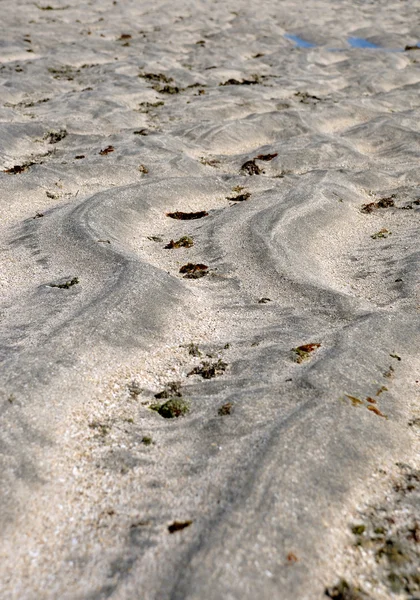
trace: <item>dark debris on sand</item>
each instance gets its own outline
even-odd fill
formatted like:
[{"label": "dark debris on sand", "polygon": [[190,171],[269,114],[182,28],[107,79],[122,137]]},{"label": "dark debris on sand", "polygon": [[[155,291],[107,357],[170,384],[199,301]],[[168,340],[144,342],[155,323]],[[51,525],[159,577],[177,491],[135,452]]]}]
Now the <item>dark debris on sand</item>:
[{"label": "dark debris on sand", "polygon": [[178,531],[180,531],[188,527],[192,524],[192,520],[189,520],[185,521],[175,521],[167,527],[170,534],[172,534]]},{"label": "dark debris on sand", "polygon": [[255,163],[255,159],[251,160],[249,160],[244,163],[241,167],[241,172],[248,175],[259,175],[265,172]]},{"label": "dark debris on sand", "polygon": [[174,219],[181,220],[193,220],[202,218],[208,216],[209,213],[207,211],[185,212],[180,211],[176,211],[174,212],[166,213],[166,216]]},{"label": "dark debris on sand", "polygon": [[175,397],[171,398],[162,404],[152,404],[149,408],[155,411],[164,418],[170,419],[174,418],[178,418],[185,415],[190,411],[190,407],[189,402],[181,397]]},{"label": "dark debris on sand", "polygon": [[215,362],[204,361],[198,366],[188,373],[187,376],[195,375],[199,375],[205,379],[209,379],[223,374],[227,368],[228,364],[220,359]]},{"label": "dark debris on sand", "polygon": [[171,240],[166,246],[165,244],[165,249],[177,249],[183,247],[189,248],[193,246],[194,244],[193,240],[191,237],[187,236],[183,236],[178,240],[177,241]]},{"label": "dark debris on sand", "polygon": [[395,195],[391,195],[390,197],[383,198],[375,202],[371,202],[363,205],[360,210],[366,214],[372,213],[374,210],[395,207],[395,200],[394,202]]},{"label": "dark debris on sand", "polygon": [[193,263],[187,263],[180,268],[179,273],[184,274],[184,278],[191,279],[197,279],[203,277],[208,274],[208,266],[200,263],[195,264]]}]

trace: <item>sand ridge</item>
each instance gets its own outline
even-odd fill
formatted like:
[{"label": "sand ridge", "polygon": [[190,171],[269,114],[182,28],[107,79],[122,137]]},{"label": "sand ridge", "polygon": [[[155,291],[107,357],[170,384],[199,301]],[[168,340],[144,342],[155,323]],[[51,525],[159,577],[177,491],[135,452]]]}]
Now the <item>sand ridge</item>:
[{"label": "sand ridge", "polygon": [[[308,5],[262,1],[257,8],[248,2],[90,2],[28,3],[4,2],[5,33],[1,59],[0,154],[0,314],[1,486],[0,597],[20,600],[179,599],[314,598],[338,597],[345,578],[348,598],[412,598],[416,595],[418,488],[419,315],[418,64],[417,51],[403,49],[418,44],[417,2],[313,2]],[[168,399],[154,396],[163,390],[190,409],[185,416],[168,419],[152,408]],[[205,217],[174,219],[167,214],[201,212]],[[170,249],[164,247],[187,236],[193,245]],[[403,565],[391,561],[403,554]]]}]

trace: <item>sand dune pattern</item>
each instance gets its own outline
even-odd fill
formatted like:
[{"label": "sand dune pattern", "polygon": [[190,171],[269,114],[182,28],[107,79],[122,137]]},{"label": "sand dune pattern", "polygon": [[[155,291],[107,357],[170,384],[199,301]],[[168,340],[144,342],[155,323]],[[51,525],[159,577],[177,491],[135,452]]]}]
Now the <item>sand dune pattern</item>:
[{"label": "sand dune pattern", "polygon": [[5,1],[1,65],[0,379],[1,525],[0,597],[9,600],[114,600],[358,599],[413,598],[420,593],[418,517],[420,504],[419,447],[419,242],[420,236],[419,133],[418,5],[414,2],[263,2],[117,1],[32,3]]}]

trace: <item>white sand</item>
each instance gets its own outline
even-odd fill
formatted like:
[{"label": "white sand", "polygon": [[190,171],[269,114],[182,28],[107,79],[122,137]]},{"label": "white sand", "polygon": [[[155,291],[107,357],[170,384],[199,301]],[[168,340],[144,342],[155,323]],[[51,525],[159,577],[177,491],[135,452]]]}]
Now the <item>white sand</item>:
[{"label": "white sand", "polygon": [[[317,600],[343,577],[358,591],[341,599],[415,598],[419,553],[414,538],[406,539],[420,513],[419,469],[419,138],[420,51],[403,49],[420,41],[419,2],[338,2],[161,1],[30,2],[2,1],[0,136],[0,317],[1,485],[0,598],[6,600],[249,600]],[[409,544],[403,568],[379,559],[380,540],[356,547],[351,525],[362,520],[372,529],[378,514],[395,521],[385,537]],[[167,420],[151,409],[155,393],[177,380],[191,408],[186,416]],[[189,373],[204,360],[215,364],[219,359],[229,366],[210,380]],[[207,264],[210,273],[199,279],[184,279],[178,269],[188,262]],[[187,221],[170,219],[166,212],[205,210],[209,216]],[[310,342],[322,345],[299,363],[294,348]],[[389,197],[395,205],[362,213],[361,206]],[[168,241],[193,236],[192,248],[164,249]],[[379,46],[375,49],[350,47],[352,36]],[[399,588],[390,584],[392,568],[404,570]],[[175,521],[192,523],[171,535],[167,529]],[[297,47],[287,34],[297,35],[314,47]],[[250,197],[240,203],[227,199],[248,192]],[[52,287],[75,279],[79,281],[67,289]],[[130,394],[130,382],[136,381],[142,393]],[[189,344],[197,344],[202,357],[190,354]],[[232,414],[218,414],[230,402]],[[402,490],[408,477],[415,488]]]}]

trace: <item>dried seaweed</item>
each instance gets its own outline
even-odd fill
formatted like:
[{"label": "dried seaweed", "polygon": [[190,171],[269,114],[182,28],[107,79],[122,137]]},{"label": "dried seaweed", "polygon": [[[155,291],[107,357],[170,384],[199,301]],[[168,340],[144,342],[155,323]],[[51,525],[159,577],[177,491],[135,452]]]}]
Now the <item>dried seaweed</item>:
[{"label": "dried seaweed", "polygon": [[188,351],[189,355],[197,357],[201,357],[202,355],[201,351],[199,350],[198,345],[192,342],[188,346]]},{"label": "dried seaweed", "polygon": [[370,406],[367,406],[367,409],[377,415],[387,419],[388,417],[380,411],[378,407],[372,405],[368,405]]},{"label": "dried seaweed", "polygon": [[171,240],[165,247],[165,249],[175,249],[183,247],[191,248],[194,244],[193,240],[191,237],[187,236],[183,236],[178,240],[177,241]]},{"label": "dried seaweed", "polygon": [[99,152],[100,155],[106,155],[110,153],[114,152],[115,148],[111,145],[108,146]]},{"label": "dried seaweed", "polygon": [[172,82],[173,82],[173,78],[169,77],[168,78],[165,74],[159,73],[142,73],[138,76],[149,81],[160,82],[168,84]]},{"label": "dried seaweed", "polygon": [[53,283],[49,284],[49,287],[57,288],[62,289],[68,289],[73,286],[79,283],[79,279],[76,277],[72,278],[72,279],[60,284]]},{"label": "dried seaweed", "polygon": [[219,83],[219,86],[241,85],[252,85],[259,84],[260,82],[260,78],[258,75],[254,75],[253,79],[246,79],[238,80],[233,78],[229,79],[225,82]]},{"label": "dried seaweed", "polygon": [[174,219],[183,220],[190,220],[199,219],[208,216],[209,212],[205,211],[189,212],[175,211],[177,212],[166,213],[166,216]]},{"label": "dried seaweed", "polygon": [[271,154],[261,154],[257,156],[256,156],[254,160],[256,159],[264,161],[270,161],[274,159],[274,158],[278,156],[278,153],[275,153]]},{"label": "dried seaweed", "polygon": [[356,406],[363,405],[363,401],[358,398],[351,395],[345,394],[346,397],[351,401],[353,406]]},{"label": "dried seaweed", "polygon": [[255,159],[247,161],[241,166],[241,172],[242,172],[249,175],[258,175],[262,173],[264,173],[264,171],[260,169],[260,167],[255,163]]},{"label": "dried seaweed", "polygon": [[177,521],[175,521],[167,527],[170,534],[172,534],[178,531],[180,531],[186,528],[191,525],[193,521],[192,520],[189,520],[185,521],[181,521],[183,522]]},{"label": "dried seaweed", "polygon": [[232,411],[233,405],[231,402],[227,402],[221,406],[218,410],[218,415],[221,416],[226,416],[232,414]]},{"label": "dried seaweed", "polygon": [[27,170],[36,163],[31,161],[29,162],[24,163],[21,165],[15,165],[12,167],[3,171],[4,172],[8,174],[14,174],[12,175],[20,174]]},{"label": "dried seaweed", "polygon": [[193,263],[187,263],[180,268],[179,272],[184,274],[184,278],[191,279],[197,279],[202,277],[208,274],[208,266],[200,263],[195,264]]},{"label": "dried seaweed", "polygon": [[372,213],[376,209],[395,207],[395,200],[394,202],[395,195],[385,198],[383,198],[375,202],[371,202],[363,205],[360,210],[366,214]]},{"label": "dried seaweed", "polygon": [[196,375],[200,375],[205,379],[209,379],[223,374],[226,370],[228,365],[220,359],[213,363],[209,361],[204,361],[198,366],[188,373],[187,376]]},{"label": "dried seaweed", "polygon": [[300,363],[306,359],[309,358],[310,353],[311,353],[315,350],[321,346],[321,344],[319,343],[308,343],[310,344],[305,344],[298,347],[292,349],[296,356],[295,357],[295,362]]},{"label": "dried seaweed", "polygon": [[43,139],[49,141],[47,142],[51,144],[55,144],[57,143],[66,137],[67,137],[68,134],[66,129],[60,129],[58,130],[51,130],[45,134]]},{"label": "dried seaweed", "polygon": [[372,239],[377,239],[386,238],[393,233],[385,228],[384,228],[372,235],[371,236]]},{"label": "dried seaweed", "polygon": [[162,86],[158,85],[153,85],[153,89],[159,93],[164,94],[171,94],[169,95],[177,94],[181,91],[182,91],[179,87],[175,86],[167,85]]}]

